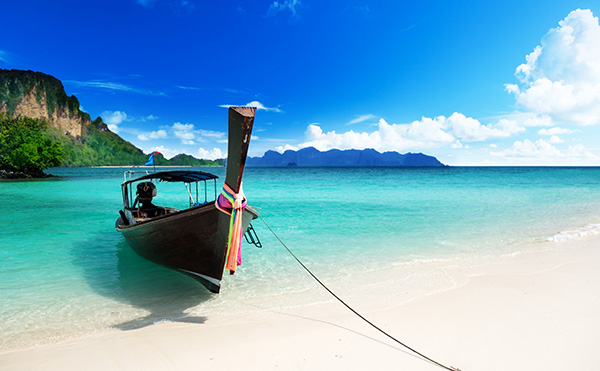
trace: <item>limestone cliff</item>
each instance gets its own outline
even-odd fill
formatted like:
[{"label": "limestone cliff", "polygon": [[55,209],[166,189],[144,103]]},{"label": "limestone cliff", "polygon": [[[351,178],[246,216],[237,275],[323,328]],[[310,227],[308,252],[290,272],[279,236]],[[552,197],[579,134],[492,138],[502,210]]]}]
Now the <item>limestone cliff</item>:
[{"label": "limestone cliff", "polygon": [[[49,114],[47,101],[46,92],[38,93],[35,86],[31,91],[22,98],[15,108],[12,116],[24,116],[34,118],[41,118],[46,119],[51,126],[56,128],[63,133],[76,137],[83,136],[85,127],[90,125],[90,119],[77,114],[70,114],[68,110],[64,107],[60,107],[56,106],[53,112]],[[38,102],[37,96],[41,97]]]},{"label": "limestone cliff", "polygon": [[64,133],[76,138],[84,135],[91,122],[89,115],[80,110],[78,99],[74,96],[68,97],[60,80],[40,72],[0,69],[0,112],[12,117],[24,116],[34,118],[44,119],[53,127]]}]

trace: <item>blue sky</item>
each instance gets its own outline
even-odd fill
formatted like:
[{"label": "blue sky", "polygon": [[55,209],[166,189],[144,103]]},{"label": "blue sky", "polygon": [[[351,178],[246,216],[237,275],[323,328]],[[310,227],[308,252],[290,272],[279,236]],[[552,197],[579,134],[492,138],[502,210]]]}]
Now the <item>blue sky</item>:
[{"label": "blue sky", "polygon": [[20,0],[2,4],[3,33],[0,37],[0,68],[28,69],[53,75],[62,81],[68,94],[75,95],[92,118],[101,116],[113,131],[147,152],[158,150],[168,157],[185,152],[201,158],[223,157],[226,152],[226,105],[253,105],[259,107],[249,154],[260,157],[266,150],[297,149],[312,145],[320,149],[374,148],[382,151],[423,152],[451,165],[600,165],[600,4],[596,1],[417,1],[316,1],[312,0],[242,1],[149,0],[61,1]]}]

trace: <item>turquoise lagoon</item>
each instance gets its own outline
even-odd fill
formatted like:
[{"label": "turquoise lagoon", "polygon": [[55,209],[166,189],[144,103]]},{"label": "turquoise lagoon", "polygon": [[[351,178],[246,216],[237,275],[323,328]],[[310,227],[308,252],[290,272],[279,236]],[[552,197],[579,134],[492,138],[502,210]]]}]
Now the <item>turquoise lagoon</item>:
[{"label": "turquoise lagoon", "polygon": [[[495,168],[461,167],[424,168],[247,168],[244,180],[244,190],[249,201],[287,244],[323,281],[343,288],[354,287],[358,290],[363,283],[355,277],[396,267],[411,277],[412,284],[427,286],[428,266],[422,262],[467,261],[475,256],[495,256],[518,253],[544,242],[552,248],[554,242],[600,232],[600,168],[507,167]],[[145,261],[134,253],[114,227],[120,205],[120,186],[125,168],[54,168],[47,171],[62,178],[49,180],[0,182],[0,351],[58,341],[96,332],[134,329],[160,321],[202,322],[249,307],[258,310],[289,306],[310,305],[310,297],[301,293],[319,289],[312,280],[289,256],[259,219],[253,223],[264,245],[261,250],[244,243],[243,264],[233,277],[226,275],[221,295],[212,295],[192,279]],[[223,180],[224,168],[201,168],[219,175]],[[156,203],[160,204],[160,188]]]}]

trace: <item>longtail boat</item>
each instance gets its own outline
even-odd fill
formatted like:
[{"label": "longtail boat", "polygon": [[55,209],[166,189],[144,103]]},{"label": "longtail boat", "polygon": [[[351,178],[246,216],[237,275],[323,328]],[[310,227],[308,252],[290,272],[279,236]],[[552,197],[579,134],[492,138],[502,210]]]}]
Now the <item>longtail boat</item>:
[{"label": "longtail boat", "polygon": [[[241,264],[240,257],[241,238],[244,233],[254,233],[250,237],[250,242],[259,241],[250,224],[257,216],[256,210],[246,204],[242,188],[242,178],[256,109],[252,107],[229,107],[228,152],[226,174],[222,192],[217,194],[217,176],[206,172],[181,170],[150,172],[138,177],[131,171],[126,172],[122,187],[123,207],[116,222],[116,230],[122,233],[127,242],[136,253],[150,261],[185,274],[197,280],[213,293],[220,292],[222,276],[226,268],[233,274],[237,265]],[[159,199],[157,189],[161,193],[167,185],[178,185],[184,198],[182,206],[172,207],[156,206],[152,203]],[[174,199],[167,197],[168,201],[176,203]]]}]

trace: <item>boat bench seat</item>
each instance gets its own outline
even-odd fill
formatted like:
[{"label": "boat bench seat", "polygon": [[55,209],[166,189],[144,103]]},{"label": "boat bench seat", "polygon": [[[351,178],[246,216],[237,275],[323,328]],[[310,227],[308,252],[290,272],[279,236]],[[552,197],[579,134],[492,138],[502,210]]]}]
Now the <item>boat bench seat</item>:
[{"label": "boat bench seat", "polygon": [[152,218],[165,215],[171,212],[171,211],[166,208],[162,207],[157,207],[153,208],[137,209],[133,211],[133,216],[137,219],[143,219]]}]

